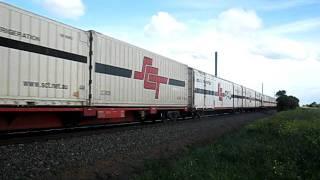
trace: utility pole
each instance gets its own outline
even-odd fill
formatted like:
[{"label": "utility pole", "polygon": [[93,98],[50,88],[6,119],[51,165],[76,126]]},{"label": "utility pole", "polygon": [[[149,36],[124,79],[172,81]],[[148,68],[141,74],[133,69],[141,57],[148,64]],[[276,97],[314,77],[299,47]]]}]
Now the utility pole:
[{"label": "utility pole", "polygon": [[219,76],[218,75],[217,68],[218,70],[217,66],[218,66],[217,62],[218,64],[218,53],[219,52],[215,51],[215,77]]},{"label": "utility pole", "polygon": [[262,108],[263,106],[263,99],[264,89],[264,85],[262,81],[262,90],[261,103]]}]

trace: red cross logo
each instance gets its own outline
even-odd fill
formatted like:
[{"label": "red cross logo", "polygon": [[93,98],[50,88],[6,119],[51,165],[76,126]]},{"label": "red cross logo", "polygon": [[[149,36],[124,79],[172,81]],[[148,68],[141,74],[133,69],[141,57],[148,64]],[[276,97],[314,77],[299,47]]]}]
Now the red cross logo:
[{"label": "red cross logo", "polygon": [[219,101],[223,101],[224,93],[222,92],[222,88],[220,83],[218,83],[218,93]]},{"label": "red cross logo", "polygon": [[144,57],[143,63],[142,70],[141,72],[135,71],[134,75],[134,79],[144,80],[144,88],[147,89],[154,90],[156,91],[155,95],[155,99],[158,99],[159,94],[159,90],[160,84],[167,84],[168,82],[168,78],[164,77],[158,76],[158,68],[152,67],[152,62],[154,61],[150,58],[146,57]]}]

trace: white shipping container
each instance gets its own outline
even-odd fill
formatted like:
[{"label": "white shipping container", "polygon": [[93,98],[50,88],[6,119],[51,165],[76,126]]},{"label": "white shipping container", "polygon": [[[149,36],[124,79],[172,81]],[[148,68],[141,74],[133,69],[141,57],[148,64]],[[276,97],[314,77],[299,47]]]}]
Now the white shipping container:
[{"label": "white shipping container", "polygon": [[193,103],[194,101],[193,107],[197,109],[213,109],[214,107],[214,76],[197,70],[193,69],[193,75],[194,81],[193,79],[194,85],[193,90],[194,94],[194,98]]},{"label": "white shipping container", "polygon": [[216,77],[207,73],[202,72],[194,69],[193,71],[194,77],[194,98],[193,103],[194,101],[193,107],[197,109],[232,109],[233,107],[233,83],[229,81],[219,78]]},{"label": "white shipping container", "polygon": [[140,48],[93,31],[93,68],[93,86],[92,95],[93,93],[92,105],[97,106],[126,106],[130,107],[143,106],[182,107],[188,106],[188,69],[187,65],[182,64],[167,58]]},{"label": "white shipping container", "polygon": [[83,105],[87,104],[88,84],[88,73],[89,69],[87,64],[88,58],[88,37],[86,32],[14,7],[4,3],[0,2],[0,80],[1,84],[0,89],[0,105]]},{"label": "white shipping container", "polygon": [[214,77],[214,88],[216,92],[215,91],[214,101],[214,105],[216,109],[232,109],[233,107],[233,96],[232,98],[233,92],[233,83],[231,82],[220,78]]}]

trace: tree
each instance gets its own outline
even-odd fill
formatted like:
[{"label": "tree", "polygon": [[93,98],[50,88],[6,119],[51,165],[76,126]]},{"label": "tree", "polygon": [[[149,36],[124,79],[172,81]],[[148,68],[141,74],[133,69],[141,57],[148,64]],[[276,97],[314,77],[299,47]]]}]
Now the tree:
[{"label": "tree", "polygon": [[276,98],[277,103],[277,107],[278,111],[283,111],[297,108],[298,106],[299,108],[299,99],[293,96],[287,96],[285,90],[280,90],[276,93],[277,99]]},{"label": "tree", "polygon": [[310,107],[317,107],[317,103],[315,102],[314,102],[310,104]]},{"label": "tree", "polygon": [[318,104],[315,102],[312,103],[306,106],[311,107],[320,107],[320,104]]},{"label": "tree", "polygon": [[284,96],[286,95],[286,91],[284,90],[279,90],[276,94],[277,97]]}]

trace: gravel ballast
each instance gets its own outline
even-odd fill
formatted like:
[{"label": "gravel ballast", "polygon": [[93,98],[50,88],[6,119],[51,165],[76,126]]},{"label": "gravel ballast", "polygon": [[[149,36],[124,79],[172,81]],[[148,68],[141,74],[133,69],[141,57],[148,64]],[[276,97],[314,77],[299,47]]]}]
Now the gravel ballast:
[{"label": "gravel ballast", "polygon": [[198,120],[190,120],[179,122],[151,125],[153,126],[142,126],[138,128],[133,128],[121,131],[111,131],[104,129],[105,133],[101,133],[92,135],[51,140],[26,144],[18,144],[14,145],[0,146],[0,179],[110,179],[130,179],[131,175],[142,170],[144,161],[148,159],[155,159],[168,157],[181,151],[191,145],[195,145],[213,141],[218,137],[224,134],[235,130],[250,122],[271,115],[266,113],[256,112],[258,113],[237,114],[239,115],[205,118]]}]

